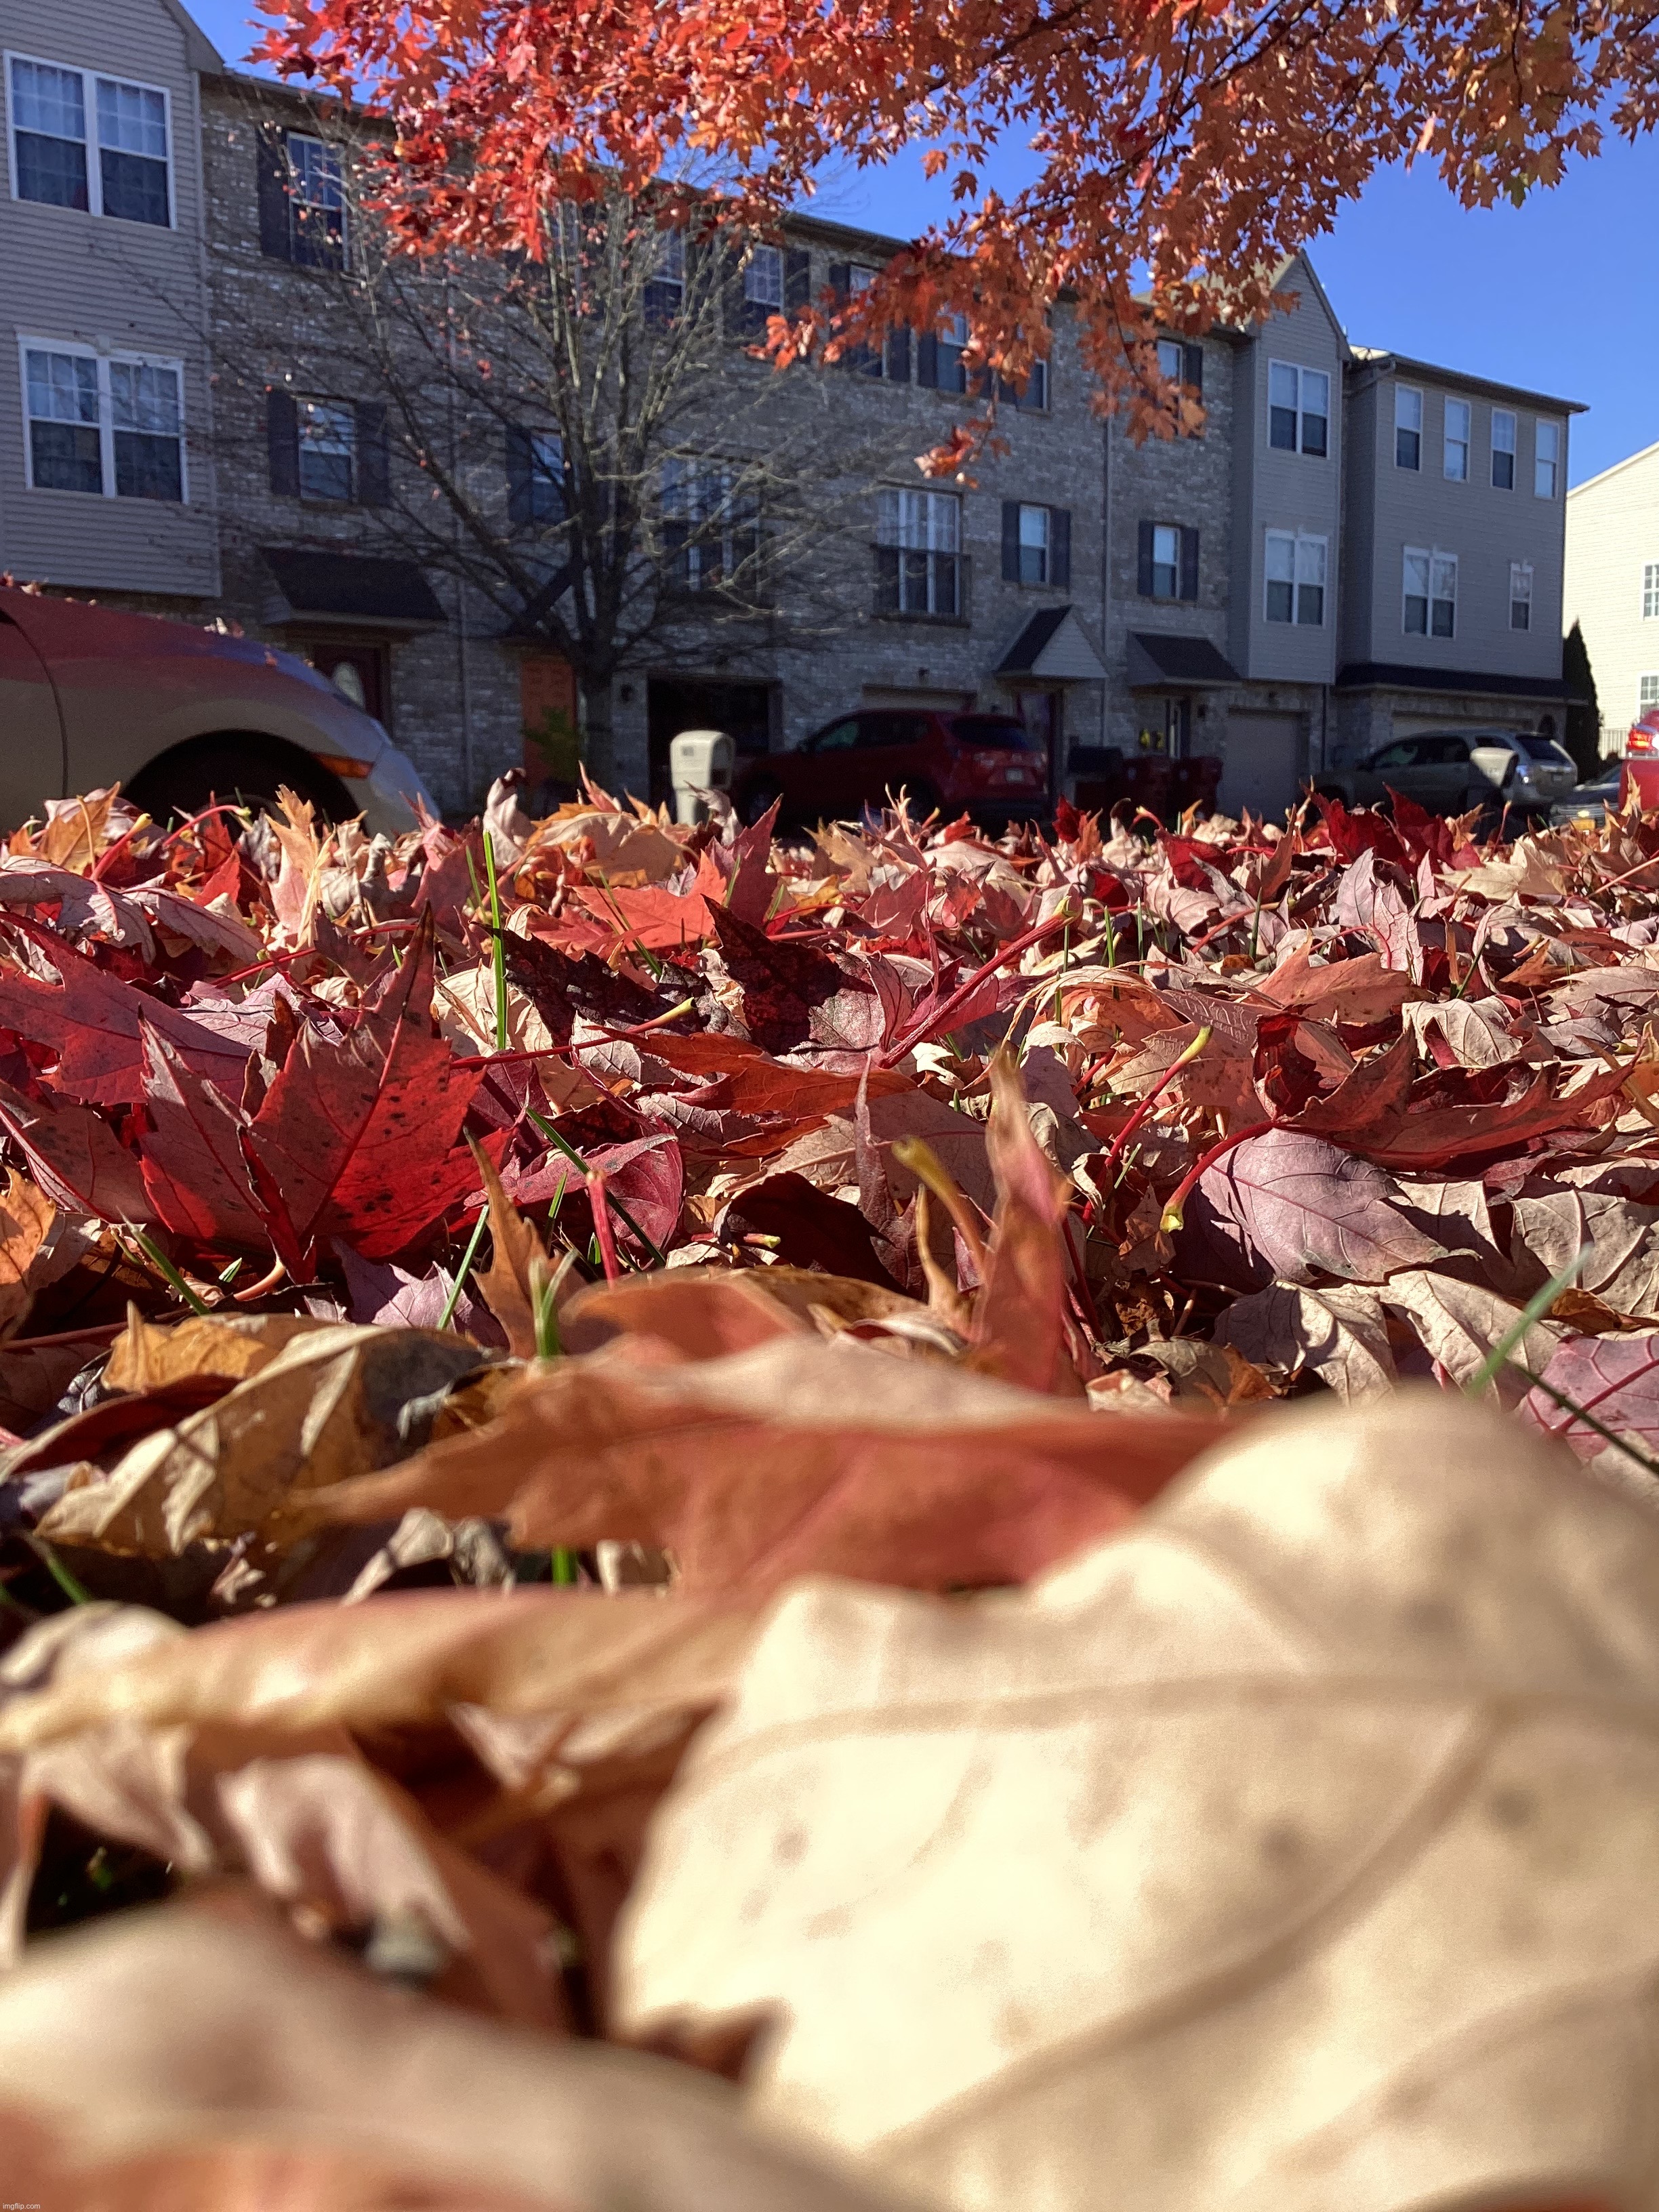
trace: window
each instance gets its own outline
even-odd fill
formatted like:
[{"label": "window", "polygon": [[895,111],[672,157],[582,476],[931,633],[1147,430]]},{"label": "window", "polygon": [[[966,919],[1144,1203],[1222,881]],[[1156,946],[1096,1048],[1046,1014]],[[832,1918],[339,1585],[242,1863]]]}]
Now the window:
[{"label": "window", "polygon": [[769,313],[782,313],[784,303],[784,268],[782,250],[775,246],[760,245],[752,248],[744,268],[744,300]]},{"label": "window", "polygon": [[299,490],[302,499],[349,503],[354,497],[355,415],[351,407],[327,400],[301,400],[297,403]]},{"label": "window", "polygon": [[1529,562],[1511,562],[1510,566],[1510,628],[1516,631],[1529,631],[1533,592],[1534,566]]},{"label": "window", "polygon": [[18,199],[81,210],[97,215],[164,227],[171,226],[167,103],[165,92],[149,87],[12,56],[9,65],[14,194]]},{"label": "window", "polygon": [[1512,411],[1494,409],[1492,417],[1492,482],[1493,488],[1512,490],[1515,486],[1515,470],[1516,418]]},{"label": "window", "polygon": [[1195,601],[1198,596],[1199,539],[1197,530],[1144,520],[1139,526],[1138,589],[1141,597]]},{"label": "window", "polygon": [[344,187],[339,149],[314,137],[291,131],[285,137],[289,171],[289,217],[291,259],[305,265],[340,268],[344,264],[345,228]]},{"label": "window", "polygon": [[1421,391],[1403,386],[1395,387],[1395,466],[1415,471],[1420,468],[1423,397]]},{"label": "window", "polygon": [[1269,530],[1266,534],[1266,619],[1269,622],[1316,627],[1323,625],[1328,575],[1328,541],[1323,537]]},{"label": "window", "polygon": [[1558,423],[1540,420],[1535,426],[1534,493],[1539,498],[1553,499],[1557,495],[1560,442],[1560,428]]},{"label": "window", "polygon": [[955,494],[907,489],[883,489],[878,501],[877,610],[883,613],[953,618],[961,615],[963,601],[960,544],[962,502]]},{"label": "window", "polygon": [[1465,482],[1468,480],[1472,411],[1470,403],[1448,398],[1444,403],[1444,420],[1443,472],[1446,480]]},{"label": "window", "polygon": [[691,592],[733,587],[741,580],[750,597],[754,597],[759,551],[759,518],[753,494],[741,483],[738,471],[730,466],[695,459],[670,459],[662,465],[662,538],[671,583],[680,591]]},{"label": "window", "polygon": [[1642,611],[1644,619],[1659,619],[1659,562],[1644,565],[1643,574],[1643,603]]},{"label": "window", "polygon": [[1659,673],[1642,675],[1638,680],[1638,717],[1659,708]]},{"label": "window", "polygon": [[78,491],[98,495],[181,502],[185,496],[180,364],[130,356],[99,357],[87,351],[26,344],[23,349],[29,483],[35,489]]},{"label": "window", "polygon": [[1328,374],[1274,361],[1269,367],[1269,440],[1273,448],[1322,458],[1328,454],[1330,384]]},{"label": "window", "polygon": [[1458,556],[1436,549],[1405,549],[1403,564],[1402,627],[1406,634],[1449,638],[1455,635]]},{"label": "window", "polygon": [[1181,343],[1171,340],[1158,340],[1157,345],[1157,357],[1160,374],[1171,384],[1179,385],[1185,381],[1186,349]]},{"label": "window", "polygon": [[945,391],[965,393],[968,389],[968,373],[963,354],[969,341],[969,323],[966,313],[957,313],[945,319],[939,330],[938,343],[939,388]]},{"label": "window", "polygon": [[1045,585],[1050,580],[1050,512],[1046,506],[1021,504],[1018,510],[1018,579],[1022,584]]},{"label": "window", "polygon": [[510,524],[516,529],[555,525],[565,520],[564,453],[562,438],[555,432],[509,425],[507,435],[507,468]]},{"label": "window", "polygon": [[660,328],[675,319],[682,312],[684,301],[686,268],[685,236],[683,229],[671,228],[661,232],[654,267],[644,287],[642,301],[647,324]]}]

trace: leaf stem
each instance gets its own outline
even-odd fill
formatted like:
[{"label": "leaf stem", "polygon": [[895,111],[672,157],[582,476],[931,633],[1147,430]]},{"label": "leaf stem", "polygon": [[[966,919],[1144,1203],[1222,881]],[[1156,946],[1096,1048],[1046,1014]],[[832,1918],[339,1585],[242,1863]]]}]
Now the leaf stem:
[{"label": "leaf stem", "polygon": [[1212,1026],[1205,1025],[1168,1068],[1161,1079],[1131,1115],[1110,1146],[1100,1170],[1101,1177],[1109,1176],[1126,1145],[1145,1121],[1158,1099],[1183,1068],[1197,1059],[1213,1035]]},{"label": "leaf stem", "polygon": [[483,842],[486,866],[490,919],[495,1002],[496,1051],[504,1053],[508,1048],[506,962],[499,884],[492,837],[486,832]]},{"label": "leaf stem", "polygon": [[[659,1266],[667,1266],[666,1256],[659,1246],[642,1229],[620,1200],[606,1188],[605,1201]],[[589,1173],[587,1164],[573,1146],[533,1109],[526,1107],[528,1117],[540,1132],[579,1169],[586,1178]]]}]

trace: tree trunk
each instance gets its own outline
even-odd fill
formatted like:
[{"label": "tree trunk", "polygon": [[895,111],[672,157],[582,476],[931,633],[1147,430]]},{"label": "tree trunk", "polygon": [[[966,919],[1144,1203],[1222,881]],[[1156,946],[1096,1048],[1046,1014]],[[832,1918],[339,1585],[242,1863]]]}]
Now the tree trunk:
[{"label": "tree trunk", "polygon": [[582,677],[580,686],[582,716],[581,748],[583,764],[593,781],[609,791],[612,787],[615,772],[613,723],[612,679],[609,677]]}]

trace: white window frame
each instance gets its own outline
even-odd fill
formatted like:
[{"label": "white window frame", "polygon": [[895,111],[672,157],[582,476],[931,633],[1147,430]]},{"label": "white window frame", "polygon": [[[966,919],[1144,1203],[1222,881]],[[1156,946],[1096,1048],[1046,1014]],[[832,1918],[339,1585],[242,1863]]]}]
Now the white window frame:
[{"label": "white window frame", "polygon": [[[1467,483],[1470,480],[1470,467],[1473,440],[1473,403],[1448,396],[1443,402],[1443,479],[1449,482]],[[1459,438],[1453,435],[1454,410],[1462,409],[1462,435]],[[1453,469],[1454,453],[1461,453],[1461,467]]]},{"label": "white window frame", "polygon": [[[1019,573],[1018,582],[1024,586],[1048,588],[1051,586],[1053,568],[1053,512],[1047,505],[1023,501],[1019,503],[1017,545]],[[1041,574],[1029,578],[1024,574],[1026,552],[1039,554]],[[1033,535],[1027,537],[1028,517],[1030,520]]]},{"label": "white window frame", "polygon": [[[1637,719],[1659,707],[1659,672],[1638,675],[1638,696],[1636,712]],[[1650,689],[1653,694],[1650,698],[1644,696]]]},{"label": "white window frame", "polygon": [[[333,396],[307,394],[295,396],[296,420],[296,471],[299,499],[315,507],[333,510],[360,505],[361,460],[356,408],[353,403]],[[307,489],[305,482],[305,462],[307,446],[306,410],[325,410],[344,419],[346,424],[345,442],[349,471],[348,489],[343,498]]]},{"label": "white window frame", "polygon": [[752,554],[747,544],[739,550],[738,539],[753,535],[755,556],[760,552],[760,519],[756,493],[745,484],[740,465],[709,457],[677,456],[664,459],[660,468],[659,495],[663,522],[687,525],[689,536],[678,551],[685,562],[682,589],[690,593],[722,587]]},{"label": "white window frame", "polygon": [[[25,482],[28,489],[60,496],[99,496],[113,501],[120,497],[116,489],[115,428],[109,370],[115,363],[171,370],[178,379],[179,424],[179,436],[181,507],[190,505],[190,493],[184,362],[179,358],[125,349],[103,353],[82,342],[33,333],[18,335],[19,396],[22,418]],[[33,477],[33,456],[27,373],[27,354],[38,350],[97,362],[101,492],[65,495],[58,486],[36,486]],[[174,502],[131,500],[132,506],[171,505]]]},{"label": "white window frame", "polygon": [[[1402,548],[1401,585],[1401,635],[1446,641],[1455,640],[1459,591],[1459,557],[1456,553],[1435,546],[1426,548],[1407,544]],[[1406,618],[1406,601],[1408,595],[1406,591],[1406,563],[1415,557],[1427,563],[1427,584],[1425,629],[1419,631],[1408,628]],[[1437,632],[1434,628],[1434,606],[1448,599],[1452,609],[1452,627],[1449,633]],[[1436,577],[1446,563],[1450,563],[1451,590],[1449,595],[1435,592]]]},{"label": "white window frame", "polygon": [[[1304,364],[1269,359],[1267,385],[1267,445],[1270,452],[1293,453],[1298,457],[1329,461],[1334,456],[1335,426],[1333,403],[1335,383],[1333,373]],[[1281,370],[1296,379],[1296,443],[1293,448],[1274,447],[1272,437],[1272,417],[1275,409],[1273,396],[1273,371]],[[1304,380],[1312,375],[1322,379],[1326,387],[1326,404],[1322,416],[1306,407],[1304,397]],[[1325,422],[1325,446],[1323,453],[1310,452],[1304,441],[1305,422],[1311,412]]]},{"label": "white window frame", "polygon": [[[1492,411],[1491,437],[1492,459],[1489,473],[1492,488],[1511,492],[1516,489],[1518,467],[1518,417],[1514,410],[1494,408]],[[1506,453],[1510,460],[1510,483],[1506,485],[1498,483],[1497,458],[1499,453]],[[1507,444],[1500,441],[1499,423],[1507,423]]]},{"label": "white window frame", "polygon": [[[1510,629],[1518,635],[1529,634],[1531,629],[1531,613],[1534,599],[1534,565],[1532,562],[1511,562],[1510,565]],[[1525,605],[1528,618],[1518,625],[1514,618],[1516,605]]]},{"label": "white window frame", "polygon": [[[964,604],[963,560],[963,503],[960,495],[907,486],[880,488],[877,497],[877,543],[879,549],[921,556],[921,568],[900,562],[897,612],[959,620]],[[925,606],[904,605],[905,589],[920,583]],[[948,583],[949,605],[944,605]]]},{"label": "white window frame", "polygon": [[[1180,599],[1182,557],[1182,532],[1180,526],[1155,522],[1152,526],[1152,598],[1174,602]],[[1170,589],[1165,593],[1157,589],[1159,568],[1167,570],[1170,579]],[[1170,557],[1164,561],[1159,558],[1159,539],[1164,540]]]},{"label": "white window frame", "polygon": [[[1325,629],[1330,603],[1329,538],[1326,534],[1268,527],[1264,534],[1262,621],[1274,629]],[[1268,595],[1272,583],[1289,581],[1291,594],[1290,615],[1283,620],[1270,614]],[[1290,547],[1291,575],[1288,580],[1269,576],[1268,550],[1275,541]],[[1322,594],[1320,618],[1316,623],[1301,620],[1303,589],[1318,589]],[[1318,578],[1303,573],[1312,564],[1310,556],[1318,553]]]},{"label": "white window frame", "polygon": [[[744,295],[745,301],[767,307],[781,315],[784,313],[787,280],[784,251],[781,246],[762,243],[751,247],[744,266]],[[754,289],[763,258],[768,268],[776,268],[776,299],[764,295]]]},{"label": "white window frame", "polygon": [[84,212],[96,218],[103,218],[101,161],[98,158],[103,149],[98,133],[96,88],[100,81],[158,94],[163,104],[168,230],[178,229],[175,154],[171,96],[167,88],[17,50],[5,49],[3,54],[9,189],[13,203],[33,208],[53,204],[21,199],[18,181],[15,108],[12,75],[13,63],[19,62],[80,76],[82,82],[82,110],[87,124],[88,210],[57,208],[53,211],[69,216]]},{"label": "white window frame", "polygon": [[1644,620],[1659,619],[1659,560],[1644,564],[1642,595],[1642,616]]},{"label": "white window frame", "polygon": [[[1420,474],[1422,467],[1424,430],[1424,393],[1421,388],[1396,383],[1395,386],[1394,425],[1394,463],[1396,467]],[[1417,458],[1414,463],[1406,463],[1400,459],[1400,437],[1402,430],[1418,439]],[[1402,402],[1415,402],[1416,421],[1402,420]]]},{"label": "white window frame", "polygon": [[[1534,418],[1534,497],[1553,501],[1559,499],[1562,464],[1563,437],[1561,423],[1550,418]],[[1547,430],[1553,436],[1555,450],[1547,461],[1540,449],[1543,434]],[[1547,466],[1550,471],[1549,489],[1546,491],[1540,489],[1540,473]]]},{"label": "white window frame", "polygon": [[285,133],[283,144],[288,177],[288,210],[290,244],[295,241],[297,209],[316,209],[324,213],[331,212],[326,204],[303,198],[298,189],[299,173],[291,150],[296,142],[319,148],[325,162],[331,158],[337,173],[340,198],[338,211],[341,223],[340,247],[342,265],[349,262],[349,220],[343,150],[338,143],[313,131],[289,130]]}]

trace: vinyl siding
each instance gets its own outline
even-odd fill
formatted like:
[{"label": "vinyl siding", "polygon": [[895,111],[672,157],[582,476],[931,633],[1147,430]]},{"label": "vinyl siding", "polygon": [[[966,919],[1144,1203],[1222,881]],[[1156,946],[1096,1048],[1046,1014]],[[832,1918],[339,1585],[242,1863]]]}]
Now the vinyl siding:
[{"label": "vinyl siding", "polygon": [[[1297,260],[1278,287],[1281,297],[1297,296],[1297,305],[1273,315],[1237,356],[1234,387],[1235,520],[1231,623],[1232,659],[1241,672],[1257,681],[1328,684],[1334,678],[1340,586],[1341,475],[1343,465],[1342,376],[1348,350],[1306,263]],[[1325,621],[1320,629],[1268,623],[1265,612],[1265,538],[1269,528],[1323,537],[1328,541]],[[1330,378],[1328,453],[1322,458],[1275,449],[1269,444],[1269,365],[1274,360],[1322,371]]]},{"label": "vinyl siding", "polygon": [[1643,617],[1644,567],[1659,562],[1659,446],[1656,444],[1568,495],[1565,518],[1566,555],[1564,623],[1581,623],[1596,684],[1605,750],[1621,750],[1626,732],[1638,709],[1640,677],[1659,674],[1659,617]]},{"label": "vinyl siding", "polygon": [[[7,277],[0,323],[0,565],[21,577],[61,586],[196,597],[216,593],[219,578],[211,471],[210,393],[200,336],[206,321],[203,289],[201,123],[192,49],[203,44],[162,0],[83,0],[75,10],[43,10],[35,0],[0,0],[0,46],[43,61],[106,73],[164,90],[169,97],[173,227],[170,230],[13,198],[11,193],[9,76],[0,82],[7,160],[0,165],[0,264]],[[104,352],[140,352],[184,362],[186,504],[28,489],[19,339],[25,337],[75,342]]]},{"label": "vinyl siding", "polygon": [[[1492,398],[1414,374],[1360,370],[1352,379],[1349,433],[1366,447],[1364,462],[1352,466],[1347,532],[1349,570],[1344,659],[1479,673],[1554,678],[1560,677],[1561,619],[1569,425],[1565,416],[1541,416],[1516,398],[1508,408],[1516,416],[1516,486],[1510,491],[1493,487],[1491,469]],[[1456,629],[1451,639],[1407,634],[1402,617],[1403,561],[1407,546],[1451,552],[1458,557]],[[1424,393],[1419,469],[1398,467],[1395,455],[1396,384]],[[1447,399],[1465,400],[1472,414],[1468,480],[1448,480],[1443,471]],[[1533,488],[1538,421],[1555,421],[1560,432],[1556,497],[1540,499]],[[1524,634],[1510,629],[1510,568],[1514,562],[1530,562],[1534,569],[1531,628]]]}]

